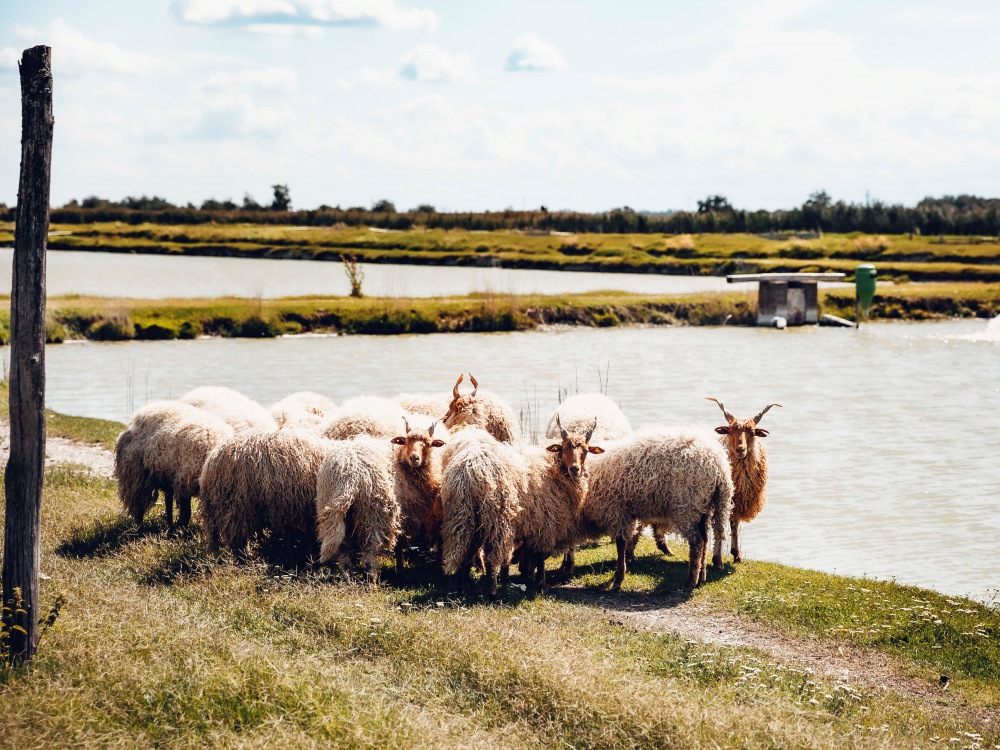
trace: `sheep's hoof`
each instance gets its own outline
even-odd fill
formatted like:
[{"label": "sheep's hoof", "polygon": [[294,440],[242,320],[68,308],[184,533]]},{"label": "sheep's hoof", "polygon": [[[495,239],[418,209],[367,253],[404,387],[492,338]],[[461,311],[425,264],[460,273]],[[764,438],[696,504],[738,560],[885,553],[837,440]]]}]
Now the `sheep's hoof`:
[{"label": "sheep's hoof", "polygon": [[721,554],[713,556],[713,560],[712,564],[714,569],[718,571],[724,570],[723,558]]},{"label": "sheep's hoof", "polygon": [[732,551],[734,562],[738,563],[743,561],[743,559],[742,554],[737,550]]}]

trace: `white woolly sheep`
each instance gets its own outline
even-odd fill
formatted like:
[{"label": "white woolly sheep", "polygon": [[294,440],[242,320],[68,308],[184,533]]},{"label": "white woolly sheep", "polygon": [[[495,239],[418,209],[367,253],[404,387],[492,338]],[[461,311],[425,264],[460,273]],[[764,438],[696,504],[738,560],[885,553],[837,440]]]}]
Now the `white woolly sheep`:
[{"label": "white woolly sheep", "polygon": [[270,407],[270,412],[279,428],[290,428],[314,431],[337,409],[334,401],[322,395],[309,391],[301,391],[290,394]]},{"label": "white woolly sheep", "polygon": [[360,435],[388,438],[397,435],[402,421],[407,415],[400,405],[388,399],[370,396],[358,396],[345,401],[319,428],[320,434],[331,440],[345,440]]},{"label": "white woolly sheep", "polygon": [[233,429],[218,417],[193,406],[177,402],[154,402],[137,411],[116,441],[114,475],[118,481],[118,495],[125,509],[137,523],[141,523],[148,509],[155,503],[158,491],[163,491],[168,527],[174,528],[173,509],[175,497],[178,505],[178,524],[186,527],[191,517],[191,497],[199,495],[199,477],[208,454],[220,443],[232,436]]},{"label": "white woolly sheep", "polygon": [[207,459],[201,475],[200,513],[209,549],[215,549],[221,541],[234,551],[244,552],[252,536],[268,529],[277,534],[296,533],[315,541],[315,505],[317,474],[329,442],[309,433],[281,430],[272,432],[251,431],[236,435],[215,448]]},{"label": "white woolly sheep", "polygon": [[654,428],[636,433],[622,440],[591,468],[589,492],[581,515],[581,536],[592,538],[606,532],[617,542],[618,560],[612,590],[619,590],[625,576],[627,546],[635,531],[636,523],[655,523],[684,537],[690,544],[690,558],[686,588],[696,587],[706,579],[705,563],[709,520],[717,537],[724,536],[732,505],[733,483],[725,450],[711,433],[682,428],[673,430]]},{"label": "white woolly sheep", "polygon": [[443,419],[447,413],[452,399],[447,393],[435,394],[420,394],[400,393],[391,399],[401,406],[408,413],[428,416],[438,420]]},{"label": "white woolly sheep", "polygon": [[442,541],[445,572],[450,574],[462,570],[465,579],[476,551],[482,548],[491,598],[497,595],[498,575],[505,572],[515,546],[520,546],[522,575],[545,588],[545,560],[554,552],[563,548],[575,538],[580,508],[587,491],[587,473],[585,463],[588,453],[602,453],[603,449],[588,444],[595,426],[593,422],[585,437],[561,429],[561,440],[544,449],[539,446],[512,447],[495,440],[471,439],[447,462],[442,479]]},{"label": "white woolly sheep", "polygon": [[232,389],[220,386],[205,386],[196,388],[179,398],[178,401],[192,405],[219,416],[229,424],[237,433],[249,430],[275,430],[278,426],[270,413],[255,401]]},{"label": "white woolly sheep", "polygon": [[443,419],[444,425],[450,430],[461,425],[472,425],[480,427],[501,442],[514,443],[518,441],[520,432],[517,419],[512,409],[497,396],[487,391],[479,392],[478,383],[470,372],[470,377],[474,390],[466,396],[459,395],[459,387],[465,375],[460,375],[453,389],[452,399],[447,412]]},{"label": "white woolly sheep", "polygon": [[335,558],[339,567],[346,572],[352,551],[358,554],[370,580],[377,579],[377,555],[395,546],[397,579],[402,576],[403,553],[406,543],[424,537],[435,538],[441,524],[434,516],[439,513],[440,461],[438,449],[446,445],[440,436],[446,431],[435,422],[426,425],[424,418],[411,416],[414,425],[404,420],[405,433],[389,441],[365,436],[332,443],[318,475],[316,501],[318,530],[321,546],[320,561],[325,563]]},{"label": "white woolly sheep", "polygon": [[[718,427],[714,430],[721,435],[729,457],[734,485],[733,509],[730,517],[731,551],[735,562],[742,562],[742,556],[739,539],[739,523],[752,521],[763,509],[766,499],[766,486],[768,474],[767,453],[763,441],[756,439],[766,437],[769,432],[756,426],[767,411],[781,404],[769,404],[751,419],[738,419],[729,412],[719,400],[706,397],[719,405],[727,421],[726,425]],[[723,539],[716,536],[713,563],[717,565],[722,565],[722,547]]]}]

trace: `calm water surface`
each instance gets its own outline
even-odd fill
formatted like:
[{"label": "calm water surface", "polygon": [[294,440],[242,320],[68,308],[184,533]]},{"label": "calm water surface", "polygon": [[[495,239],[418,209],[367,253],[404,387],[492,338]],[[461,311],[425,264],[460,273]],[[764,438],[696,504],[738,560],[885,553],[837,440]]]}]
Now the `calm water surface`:
[{"label": "calm water surface", "polygon": [[48,348],[49,404],[61,412],[121,420],[148,399],[176,396],[201,383],[229,385],[268,405],[295,389],[314,389],[340,400],[356,394],[448,390],[459,372],[472,370],[482,385],[522,408],[529,404],[546,413],[556,405],[559,387],[597,389],[599,370],[610,366],[609,391],[633,423],[719,423],[720,411],[703,397],[718,396],[736,415],[752,415],[768,402],[781,402],[761,422],[771,431],[769,500],[763,514],[745,529],[745,550],[750,556],[839,573],[887,578],[987,600],[995,597],[1000,578],[996,541],[1000,530],[1000,332],[983,321],[868,325],[859,329],[802,328],[785,330],[734,328],[578,329],[523,333],[372,337],[310,337],[257,341],[224,339],[116,344],[82,343]]},{"label": "calm water surface", "polygon": [[[348,295],[350,287],[340,262],[127,254],[52,250],[47,255],[47,291],[49,296],[76,294],[97,296],[157,299],[183,297],[193,298],[226,296],[271,298],[312,295]],[[728,284],[723,277],[672,276],[656,274],[631,274],[378,264],[364,264],[364,292],[370,296],[419,297],[462,295],[485,291],[501,294],[563,293],[615,290],[637,293],[666,294],[757,288],[755,283]],[[0,294],[11,294],[12,248],[0,248]]]}]

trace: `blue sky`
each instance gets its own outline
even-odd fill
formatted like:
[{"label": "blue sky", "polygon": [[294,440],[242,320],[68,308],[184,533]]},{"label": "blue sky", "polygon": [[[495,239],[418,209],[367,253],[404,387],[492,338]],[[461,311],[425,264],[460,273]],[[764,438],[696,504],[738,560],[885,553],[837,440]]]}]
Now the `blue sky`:
[{"label": "blue sky", "polygon": [[387,197],[403,209],[427,202],[447,211],[537,207],[601,210],[623,205],[650,210],[693,207],[699,198],[720,192],[741,208],[777,208],[798,205],[814,190],[825,189],[836,198],[913,203],[925,196],[961,192],[1000,196],[1000,56],[995,52],[1000,9],[996,2],[835,2],[828,0],[706,0],[690,2],[331,0],[24,1],[0,0],[0,202],[15,203],[20,133],[17,59],[24,48],[41,43],[53,46],[56,124],[52,204],[92,194],[110,198],[153,193],[180,203],[252,196],[267,202],[273,183],[288,183],[294,207],[367,205]]}]

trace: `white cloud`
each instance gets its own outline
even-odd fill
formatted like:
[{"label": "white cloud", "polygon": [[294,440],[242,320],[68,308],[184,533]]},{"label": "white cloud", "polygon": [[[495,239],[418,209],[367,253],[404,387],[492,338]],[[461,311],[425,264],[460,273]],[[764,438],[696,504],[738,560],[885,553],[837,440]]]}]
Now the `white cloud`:
[{"label": "white cloud", "polygon": [[17,67],[20,60],[20,55],[14,48],[6,47],[1,49],[0,50],[0,69],[8,69],[17,70]]},{"label": "white cloud", "polygon": [[361,25],[378,26],[395,30],[434,29],[438,24],[438,16],[432,10],[400,8],[394,0],[175,0],[172,7],[176,16],[185,22],[198,25],[247,27],[253,26],[274,31],[285,25],[326,26],[354,26]]},{"label": "white cloud", "polygon": [[387,69],[381,70],[369,67],[364,67],[359,70],[357,76],[357,84],[364,86],[393,87],[400,85],[398,70],[394,69]]},{"label": "white cloud", "polygon": [[900,19],[909,23],[937,26],[947,25],[951,26],[966,25],[987,21],[990,17],[988,13],[982,12],[957,12],[953,9],[948,9],[943,8],[914,8],[903,10],[899,15]]},{"label": "white cloud", "polygon": [[[52,47],[52,61],[54,72],[64,75],[88,71],[133,75],[148,75],[160,71],[171,70],[175,67],[172,62],[147,55],[126,50],[111,42],[98,42],[72,27],[61,19],[55,19],[45,30],[18,28],[15,33],[30,45],[43,44]],[[7,66],[10,60],[14,60],[14,68],[20,56],[16,50],[8,47],[0,50],[0,65]]]},{"label": "white cloud", "polygon": [[255,70],[223,71],[208,76],[201,85],[205,89],[220,92],[231,92],[235,90],[246,91],[251,90],[273,92],[292,91],[296,90],[298,82],[298,72],[292,68],[273,67]]},{"label": "white cloud", "polygon": [[398,73],[401,77],[415,81],[440,82],[461,82],[468,83],[476,80],[471,57],[466,54],[453,54],[433,44],[422,44],[401,57]]},{"label": "white cloud", "polygon": [[527,33],[517,37],[514,41],[506,62],[506,69],[512,71],[563,71],[568,68],[568,64],[555,46],[532,33]]}]

